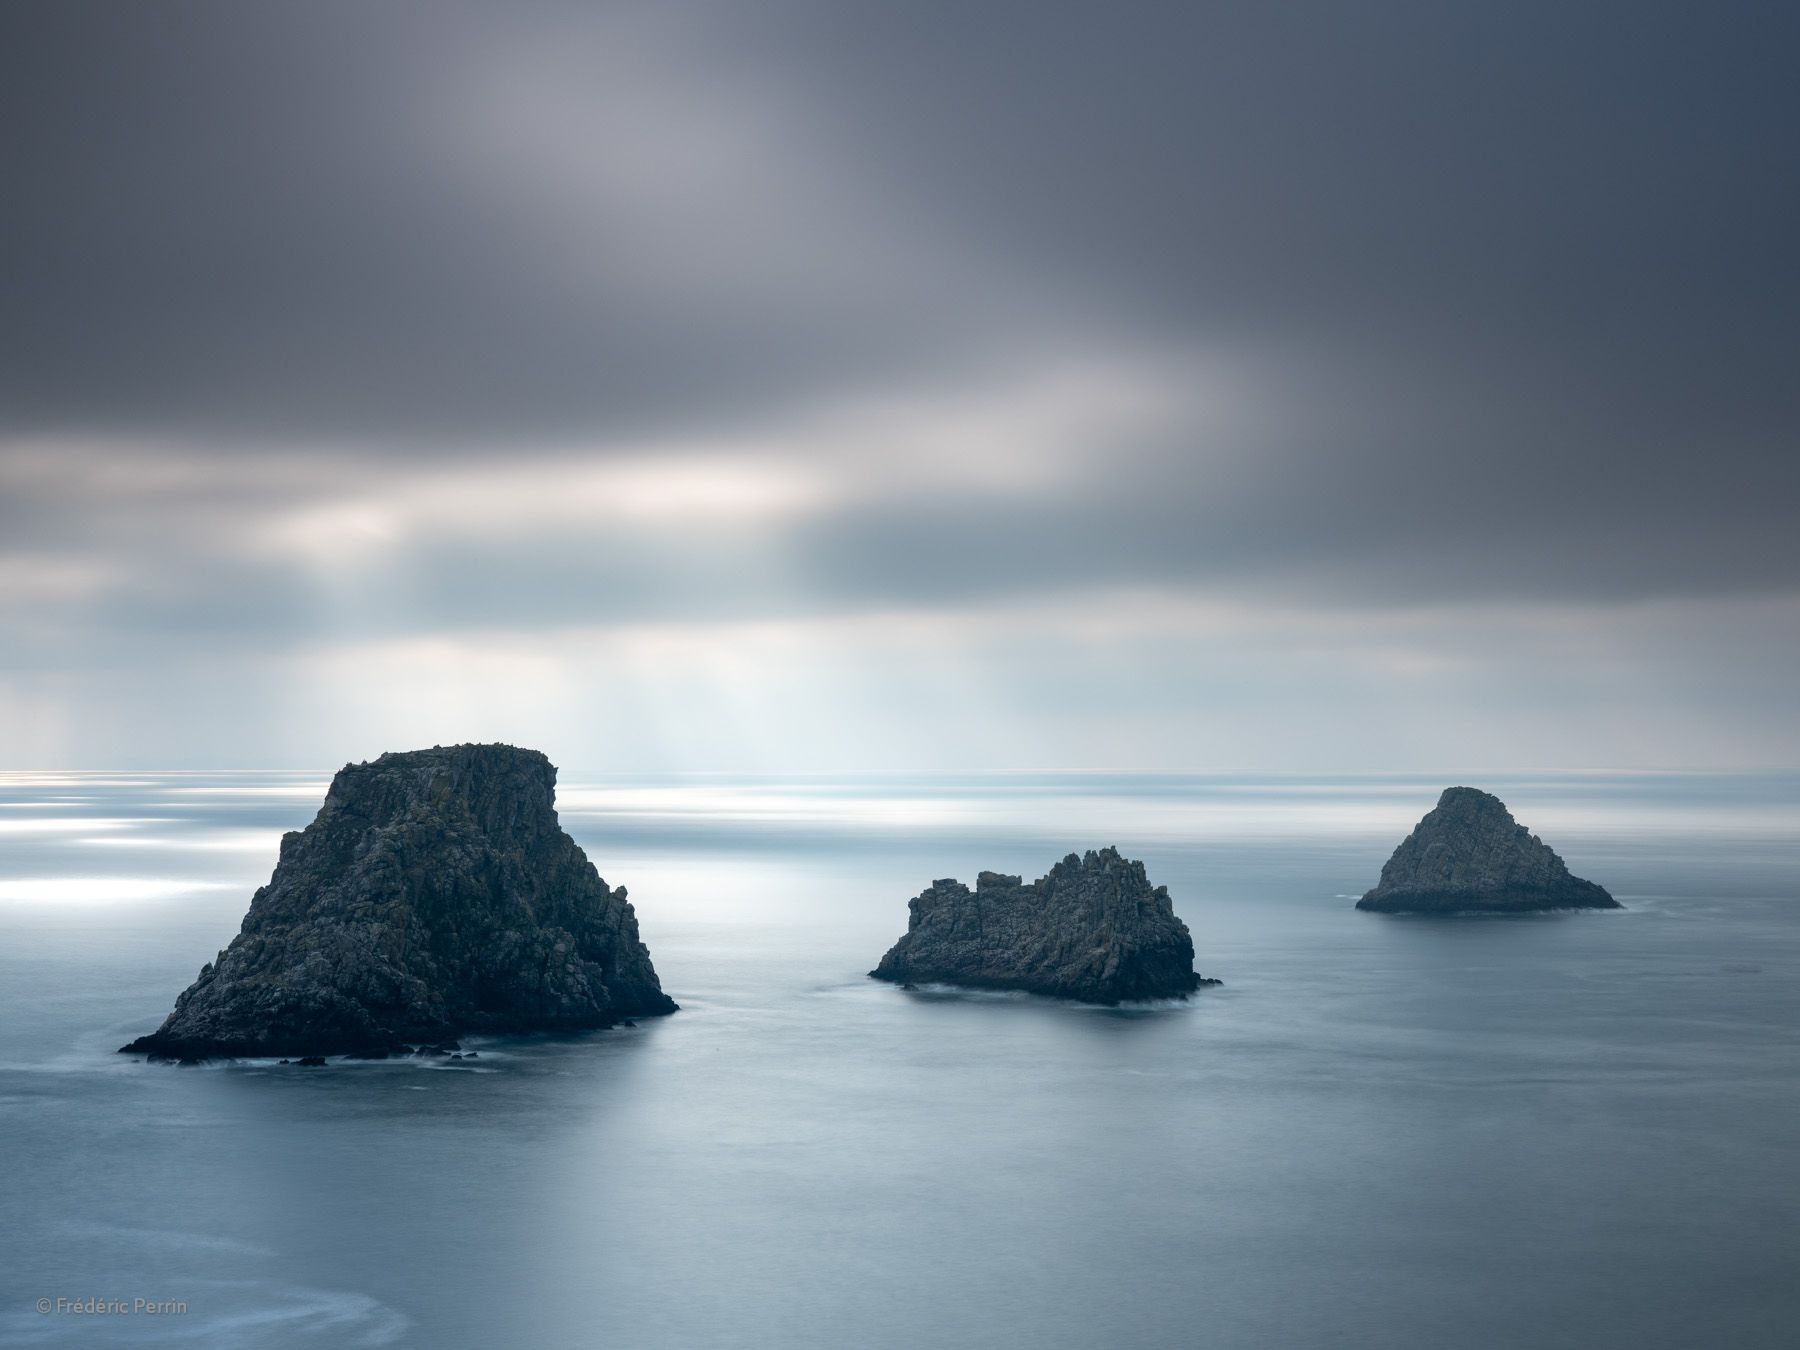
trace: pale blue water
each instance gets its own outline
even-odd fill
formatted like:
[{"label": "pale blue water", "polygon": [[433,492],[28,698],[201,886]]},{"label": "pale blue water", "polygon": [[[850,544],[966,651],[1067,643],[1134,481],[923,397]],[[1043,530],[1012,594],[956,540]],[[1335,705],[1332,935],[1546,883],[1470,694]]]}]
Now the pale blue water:
[{"label": "pale blue water", "polygon": [[[1789,1347],[1800,1337],[1800,785],[1795,779],[1650,776],[1476,780],[1630,907],[1626,913],[1450,920],[1372,917],[1350,905],[1446,781],[1129,777],[612,782],[565,771],[562,817],[610,882],[627,884],[678,1016],[588,1038],[484,1043],[475,1064],[158,1068],[110,1052],[153,1025],[235,926],[273,862],[276,834],[310,820],[328,775],[16,775],[0,778],[0,1344],[88,1346],[747,1347]],[[861,977],[905,926],[906,900],[932,878],[991,868],[1036,876],[1065,851],[1110,843],[1146,861],[1196,935],[1201,970],[1226,982],[1184,1006],[1115,1012],[1012,998],[911,995]],[[184,1301],[184,1314],[37,1314],[37,1298]]]}]

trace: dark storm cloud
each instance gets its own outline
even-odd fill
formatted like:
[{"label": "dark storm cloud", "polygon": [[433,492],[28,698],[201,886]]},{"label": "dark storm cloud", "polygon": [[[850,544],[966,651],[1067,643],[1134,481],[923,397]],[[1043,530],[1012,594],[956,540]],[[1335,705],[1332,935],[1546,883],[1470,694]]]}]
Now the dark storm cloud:
[{"label": "dark storm cloud", "polygon": [[[1370,597],[1616,597],[1783,589],[1800,580],[1791,530],[1800,421],[1800,176],[1795,173],[1800,12],[1787,5],[1048,5],[276,6],[12,4],[0,16],[0,139],[9,202],[0,223],[0,431],[20,438],[94,434],[234,457],[320,445],[347,493],[364,461],[478,456],[585,436],[598,452],[634,436],[766,420],[846,388],[905,393],[1025,359],[1039,346],[1233,354],[1269,370],[1273,401],[1237,431],[1226,469],[1200,429],[1116,453],[1121,468],[999,512],[987,500],[864,502],[794,524],[781,545],[793,586],[774,593],[728,559],[681,564],[623,541],[571,541],[560,574],[594,617],[961,598],[1100,585],[1248,582]],[[307,583],[273,566],[211,576],[206,531],[286,495],[285,482],[224,490],[199,478],[159,531],[120,507],[111,545],[170,571],[166,619],[225,629],[306,608]],[[429,546],[406,612],[421,625],[526,613],[500,578],[541,565],[547,535],[509,547]],[[95,496],[15,499],[12,540],[71,545],[106,515]]]},{"label": "dark storm cloud", "polygon": [[[729,66],[697,39],[697,13],[547,7],[56,5],[7,7],[0,84],[7,181],[0,400],[15,430],[76,428],[226,439],[236,449],[322,437],[386,449],[524,440],[550,432],[694,420],[856,378],[941,366],[982,318],[954,304],[969,282],[953,247],[923,257],[887,229],[882,198],[818,179],[851,167],[815,163],[782,89]],[[1002,300],[997,284],[978,296],[985,307]]]}]

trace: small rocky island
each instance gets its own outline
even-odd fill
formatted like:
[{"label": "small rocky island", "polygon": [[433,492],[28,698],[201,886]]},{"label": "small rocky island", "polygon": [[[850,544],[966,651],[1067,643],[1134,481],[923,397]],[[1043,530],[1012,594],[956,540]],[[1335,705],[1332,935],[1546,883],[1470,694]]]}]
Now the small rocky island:
[{"label": "small rocky island", "polygon": [[1601,909],[1623,908],[1601,885],[1572,876],[1560,856],[1515,820],[1499,798],[1472,787],[1447,787],[1433,810],[1425,815],[1384,866],[1378,885],[1357,901],[1356,909],[1390,913],[1509,913],[1578,908]]},{"label": "small rocky island", "polygon": [[1166,887],[1149,885],[1143,863],[1125,859],[1111,847],[1065,858],[1035,883],[1023,884],[1020,876],[981,871],[974,891],[955,880],[939,880],[910,902],[910,928],[869,975],[899,984],[940,983],[980,989],[1013,990],[1102,1004],[1186,996],[1198,987],[1219,983],[1194,973],[1194,947],[1187,927],[1174,913]]},{"label": "small rocky island", "polygon": [[180,996],[162,1027],[121,1050],[174,1059],[250,1056],[387,1055],[413,1042],[438,1043],[462,1033],[602,1029],[629,1017],[674,1012],[677,1005],[663,993],[623,887],[609,890],[581,849],[561,828],[554,807],[555,768],[540,752],[503,745],[460,745],[383,756],[339,771],[316,818],[304,831],[285,834],[271,882],[255,893],[239,934]]}]

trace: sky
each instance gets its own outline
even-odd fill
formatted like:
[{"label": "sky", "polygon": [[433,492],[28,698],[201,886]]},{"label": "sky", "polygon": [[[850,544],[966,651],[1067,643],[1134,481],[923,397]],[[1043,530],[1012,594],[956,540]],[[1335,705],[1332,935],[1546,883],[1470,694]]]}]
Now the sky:
[{"label": "sky", "polygon": [[1800,767],[1800,80],[1800,9],[1788,3],[936,3],[198,3],[11,0],[0,29],[0,767],[325,767],[439,741],[512,740],[589,771],[1743,769]]}]

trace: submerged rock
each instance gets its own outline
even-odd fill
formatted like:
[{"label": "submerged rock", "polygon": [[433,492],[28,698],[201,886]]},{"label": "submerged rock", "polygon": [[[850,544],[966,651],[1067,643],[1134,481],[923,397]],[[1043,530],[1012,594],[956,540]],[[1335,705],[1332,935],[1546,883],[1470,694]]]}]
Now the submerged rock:
[{"label": "submerged rock", "polygon": [[453,1052],[457,1033],[600,1029],[626,1016],[671,1013],[677,1007],[662,991],[623,888],[609,889],[558,821],[554,806],[555,769],[542,753],[501,745],[463,745],[389,755],[339,771],[313,824],[283,837],[273,879],[254,895],[238,936],[179,998],[159,1030],[121,1049],[165,1058],[392,1053],[414,1042]]},{"label": "submerged rock", "polygon": [[1357,901],[1356,909],[1383,912],[1520,912],[1576,908],[1622,908],[1603,887],[1572,875],[1556,853],[1516,821],[1499,798],[1471,787],[1450,787],[1384,865],[1378,885]]},{"label": "submerged rock", "polygon": [[1114,847],[1067,857],[1036,883],[1023,884],[1020,877],[983,871],[973,891],[956,880],[939,880],[910,902],[910,928],[869,974],[905,987],[932,982],[986,989],[1015,990],[1105,1004],[1182,996],[1205,984],[1218,984],[1193,972],[1194,950],[1189,930],[1174,913],[1166,887],[1149,885],[1143,863],[1122,858]]}]

